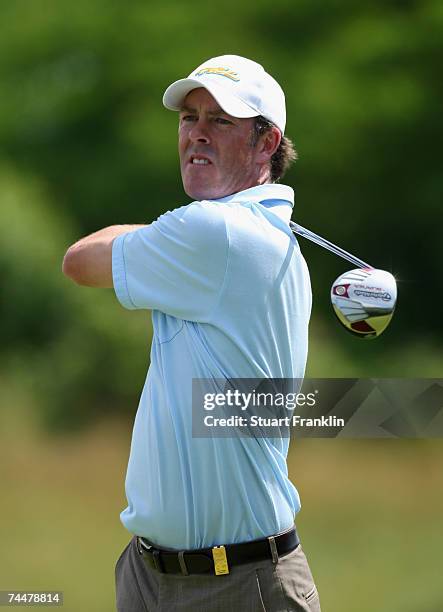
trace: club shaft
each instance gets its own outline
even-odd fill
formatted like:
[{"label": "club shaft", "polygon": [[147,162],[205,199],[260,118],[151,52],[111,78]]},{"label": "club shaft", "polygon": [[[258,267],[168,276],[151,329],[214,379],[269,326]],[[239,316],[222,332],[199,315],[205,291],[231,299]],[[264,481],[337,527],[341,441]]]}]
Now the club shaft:
[{"label": "club shaft", "polygon": [[360,268],[368,268],[373,269],[373,266],[370,265],[322,237],[292,221],[290,221],[291,230],[296,234],[301,236],[330,251],[355,265]]}]

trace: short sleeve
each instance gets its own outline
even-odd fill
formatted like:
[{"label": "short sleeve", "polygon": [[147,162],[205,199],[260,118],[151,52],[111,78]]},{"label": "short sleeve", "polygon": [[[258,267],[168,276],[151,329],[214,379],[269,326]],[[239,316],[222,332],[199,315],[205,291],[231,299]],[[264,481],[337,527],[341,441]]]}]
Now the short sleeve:
[{"label": "short sleeve", "polygon": [[112,267],[114,290],[121,304],[128,309],[149,309],[158,310],[178,318],[199,322],[207,319],[217,303],[226,272],[228,252],[228,240],[225,220],[219,204],[208,202],[195,202],[163,215],[151,224],[138,230],[121,235],[114,240],[112,250]]}]

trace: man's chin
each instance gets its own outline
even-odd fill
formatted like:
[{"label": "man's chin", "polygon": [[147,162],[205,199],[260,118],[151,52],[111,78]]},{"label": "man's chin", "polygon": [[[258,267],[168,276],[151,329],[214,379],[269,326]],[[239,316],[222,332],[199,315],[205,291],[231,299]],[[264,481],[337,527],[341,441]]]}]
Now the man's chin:
[{"label": "man's chin", "polygon": [[199,200],[216,199],[221,197],[211,184],[207,186],[201,185],[194,185],[187,183],[183,182],[184,191],[188,196],[194,200]]}]

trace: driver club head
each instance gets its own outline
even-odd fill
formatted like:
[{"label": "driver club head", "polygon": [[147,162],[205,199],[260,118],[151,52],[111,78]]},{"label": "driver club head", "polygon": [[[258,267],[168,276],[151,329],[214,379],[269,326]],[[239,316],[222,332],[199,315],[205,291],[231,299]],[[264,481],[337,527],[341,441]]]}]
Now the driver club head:
[{"label": "driver club head", "polygon": [[396,304],[397,296],[397,288],[395,278],[387,271],[369,268],[358,268],[340,275],[333,284],[331,290],[331,300],[335,314],[344,327],[351,333],[360,337],[370,339],[378,337],[386,328],[391,321]]}]

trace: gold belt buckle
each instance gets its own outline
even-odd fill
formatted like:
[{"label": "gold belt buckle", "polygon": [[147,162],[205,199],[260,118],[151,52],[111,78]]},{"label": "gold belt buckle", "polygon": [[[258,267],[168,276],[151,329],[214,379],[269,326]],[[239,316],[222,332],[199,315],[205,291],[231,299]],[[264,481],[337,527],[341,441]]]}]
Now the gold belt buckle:
[{"label": "gold belt buckle", "polygon": [[229,568],[226,553],[225,547],[223,546],[214,546],[212,549],[212,553],[214,562],[215,572],[216,575],[222,575],[229,574]]}]

